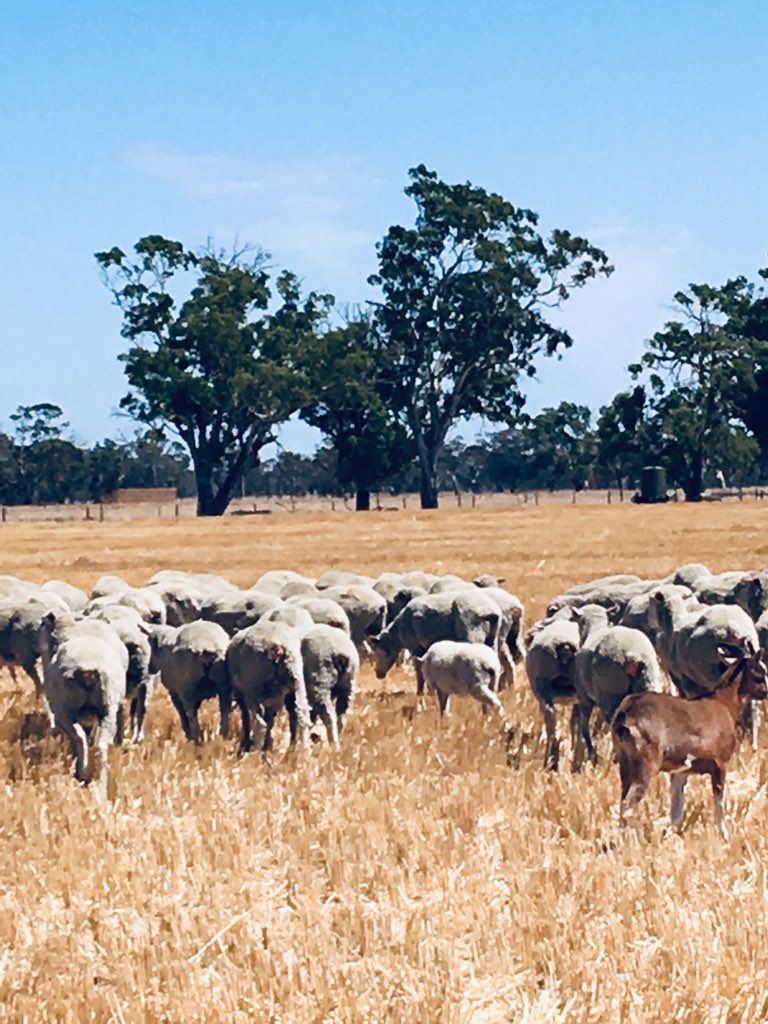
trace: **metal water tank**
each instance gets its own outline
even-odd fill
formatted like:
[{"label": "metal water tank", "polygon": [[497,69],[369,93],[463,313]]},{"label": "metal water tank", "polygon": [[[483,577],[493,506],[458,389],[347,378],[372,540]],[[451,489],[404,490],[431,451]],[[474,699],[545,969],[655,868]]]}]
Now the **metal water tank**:
[{"label": "metal water tank", "polygon": [[668,498],[667,492],[666,473],[663,466],[646,466],[641,469],[639,501],[643,503],[655,503],[666,502]]}]

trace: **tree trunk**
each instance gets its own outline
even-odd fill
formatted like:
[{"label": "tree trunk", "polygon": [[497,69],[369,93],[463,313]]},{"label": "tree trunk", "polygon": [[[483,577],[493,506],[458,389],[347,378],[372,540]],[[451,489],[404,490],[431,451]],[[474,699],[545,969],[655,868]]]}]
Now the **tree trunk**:
[{"label": "tree trunk", "polygon": [[421,475],[420,496],[422,509],[435,509],[439,508],[438,495],[437,473],[435,464],[436,460],[428,458],[425,460],[421,460]]},{"label": "tree trunk", "polygon": [[231,496],[231,487],[226,488],[222,487],[216,489],[213,482],[213,468],[203,456],[198,455],[194,460],[194,467],[197,489],[197,506],[196,513],[198,517],[222,516],[227,509]]},{"label": "tree trunk", "polygon": [[693,453],[691,461],[690,471],[687,479],[684,483],[684,489],[686,501],[693,502],[698,502],[702,500],[703,486],[704,458],[703,452],[699,451]]},{"label": "tree trunk", "polygon": [[358,484],[356,490],[356,496],[355,511],[370,511],[370,491],[365,486]]}]

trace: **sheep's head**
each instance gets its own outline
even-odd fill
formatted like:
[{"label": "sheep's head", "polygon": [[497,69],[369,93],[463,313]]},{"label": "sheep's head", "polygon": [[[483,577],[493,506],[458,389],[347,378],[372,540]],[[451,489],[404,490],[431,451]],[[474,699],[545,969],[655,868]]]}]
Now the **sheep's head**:
[{"label": "sheep's head", "polygon": [[385,640],[383,634],[367,637],[373,657],[375,672],[378,679],[384,679],[397,660],[398,650],[392,650]]}]

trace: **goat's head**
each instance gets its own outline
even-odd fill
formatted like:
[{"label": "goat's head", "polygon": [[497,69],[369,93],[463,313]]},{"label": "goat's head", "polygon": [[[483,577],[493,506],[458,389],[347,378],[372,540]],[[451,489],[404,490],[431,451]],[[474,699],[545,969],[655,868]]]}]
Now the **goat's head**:
[{"label": "goat's head", "polygon": [[736,675],[740,675],[739,692],[741,697],[756,700],[768,699],[768,667],[765,660],[765,652],[761,649],[755,651],[750,643],[745,641],[743,645],[722,644],[717,649],[724,671],[723,680],[732,681]]}]

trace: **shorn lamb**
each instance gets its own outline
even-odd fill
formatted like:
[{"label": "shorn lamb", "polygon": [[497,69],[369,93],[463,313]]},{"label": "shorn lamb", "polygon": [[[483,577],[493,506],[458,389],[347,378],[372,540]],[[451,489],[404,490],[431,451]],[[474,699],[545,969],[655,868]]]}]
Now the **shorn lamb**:
[{"label": "shorn lamb", "polygon": [[681,824],[684,814],[685,785],[689,774],[709,774],[713,790],[715,821],[722,838],[727,840],[728,832],[724,817],[724,796],[726,765],[737,747],[737,723],[743,702],[748,699],[764,699],[768,696],[767,671],[762,650],[752,653],[721,647],[721,660],[726,666],[718,685],[711,693],[692,699],[654,692],[632,694],[623,699],[612,722],[612,736],[621,778],[621,819],[624,824],[647,791],[652,779],[663,770],[671,774],[671,827],[676,828]]}]

